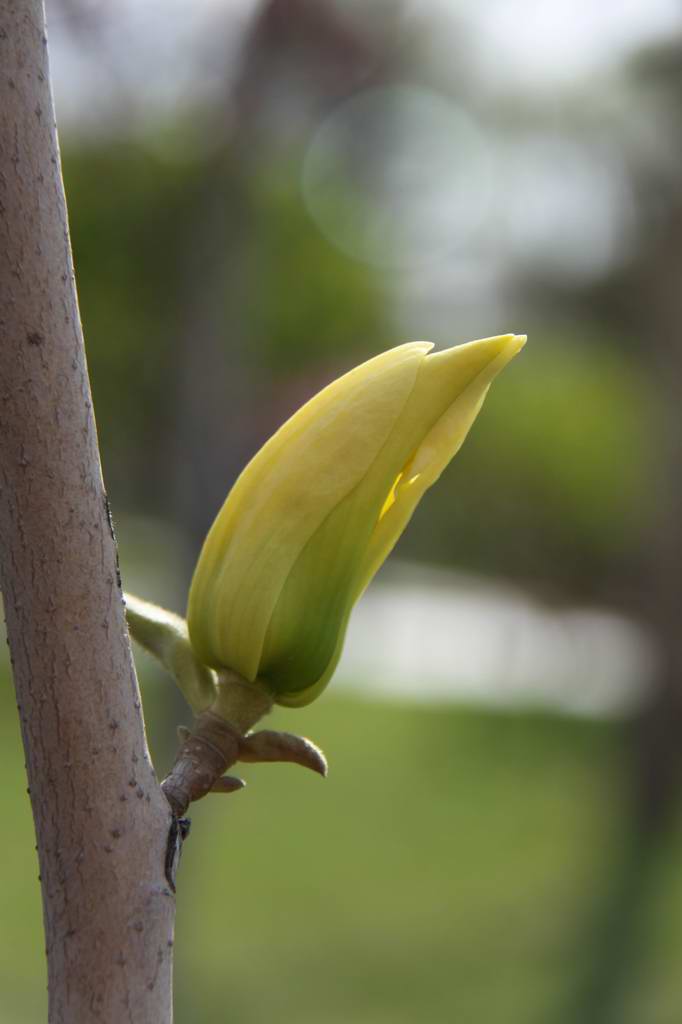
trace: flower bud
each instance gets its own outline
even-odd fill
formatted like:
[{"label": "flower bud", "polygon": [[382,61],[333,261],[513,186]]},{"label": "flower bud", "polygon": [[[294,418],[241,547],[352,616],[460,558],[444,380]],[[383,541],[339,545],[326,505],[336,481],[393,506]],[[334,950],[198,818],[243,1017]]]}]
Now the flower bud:
[{"label": "flower bud", "polygon": [[424,491],[433,484],[460,447],[481,406],[492,379],[524,345],[524,336],[506,335],[476,341],[430,355],[431,343],[408,343],[376,356],[332,383],[296,412],[251,460],[234,485],[207,536],[193,578],[189,596],[188,623],[191,644],[202,662],[216,668],[228,668],[271,689],[276,703],[298,707],[312,701],[328,683],[339,658],[351,609],[400,537]]}]

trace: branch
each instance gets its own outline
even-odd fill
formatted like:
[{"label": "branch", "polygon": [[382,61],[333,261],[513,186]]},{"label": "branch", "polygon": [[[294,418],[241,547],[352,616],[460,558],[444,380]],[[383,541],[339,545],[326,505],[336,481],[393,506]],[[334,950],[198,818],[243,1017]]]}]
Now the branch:
[{"label": "branch", "polygon": [[101,1024],[163,1024],[171,1019],[171,960],[174,901],[164,877],[164,863],[171,816],[148,755],[117,570],[115,542],[103,486],[75,288],[51,92],[43,7],[40,0],[0,0],[0,459],[0,574],[38,846],[48,961],[49,1015],[50,1024],[96,1020]]}]

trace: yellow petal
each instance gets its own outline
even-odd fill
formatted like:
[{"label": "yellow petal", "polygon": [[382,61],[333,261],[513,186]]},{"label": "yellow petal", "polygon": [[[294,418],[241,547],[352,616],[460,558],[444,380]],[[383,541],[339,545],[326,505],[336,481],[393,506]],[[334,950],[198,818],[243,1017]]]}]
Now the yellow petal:
[{"label": "yellow petal", "polygon": [[462,445],[482,405],[492,380],[524,346],[527,336],[514,334],[479,340],[427,356],[422,365],[410,404],[405,412],[404,423],[412,417],[423,424],[429,421],[421,417],[438,395],[441,400],[437,407],[442,410],[442,396],[449,394],[451,401],[430,426],[395,481],[368,545],[357,597],[362,593],[397,542],[425,491],[436,481]]},{"label": "yellow petal", "polygon": [[314,699],[327,684],[339,659],[352,607],[399,538],[423,493],[437,478],[460,447],[484,399],[492,379],[522,347],[526,338],[510,335],[485,339],[425,357],[410,397],[393,431],[367,475],[320,527],[301,554],[278,599],[266,637],[260,670],[266,682],[272,680],[281,704],[298,707]]},{"label": "yellow petal", "polygon": [[258,674],[264,638],[281,591],[302,550],[324,521],[367,473],[390,435],[410,396],[418,369],[432,345],[418,341],[387,351],[336,380],[302,407],[261,449],[239,477],[208,534],[196,568],[189,595],[188,622],[191,641],[200,658],[208,665],[229,667],[251,680]]}]

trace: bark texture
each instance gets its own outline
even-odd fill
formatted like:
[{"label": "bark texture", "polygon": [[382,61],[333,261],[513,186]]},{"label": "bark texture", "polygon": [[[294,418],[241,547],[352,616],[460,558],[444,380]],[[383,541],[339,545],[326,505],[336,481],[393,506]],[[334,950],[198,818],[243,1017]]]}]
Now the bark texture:
[{"label": "bark texture", "polygon": [[118,575],[115,544],[101,472],[76,295],[50,85],[42,0],[0,0],[0,574],[38,846],[48,961],[49,1019],[52,1024],[95,1022],[163,1024],[171,1020],[171,978],[174,901],[163,871],[171,814],[149,760]]}]

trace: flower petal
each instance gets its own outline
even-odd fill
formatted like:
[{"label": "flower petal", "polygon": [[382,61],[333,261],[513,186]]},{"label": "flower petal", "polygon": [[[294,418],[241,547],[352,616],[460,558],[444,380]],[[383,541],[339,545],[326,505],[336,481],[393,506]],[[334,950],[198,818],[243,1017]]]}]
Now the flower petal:
[{"label": "flower petal", "polygon": [[332,676],[341,652],[347,626],[354,604],[397,541],[425,490],[434,482],[462,444],[495,375],[517,353],[525,340],[510,335],[482,340],[427,356],[421,365],[411,396],[392,432],[363,479],[322,524],[303,549],[280,594],[265,638],[259,675],[275,689],[277,703],[298,707],[315,699]]},{"label": "flower petal", "polygon": [[258,673],[264,639],[280,594],[304,547],[324,522],[363,479],[392,432],[412,392],[419,367],[432,345],[418,341],[387,351],[333,382],[298,411],[255,456],[237,480],[206,538],[191,585],[188,608],[188,625],[193,646],[206,665],[229,667],[250,680]]},{"label": "flower petal", "polygon": [[[367,550],[356,600],[388,556],[405,528],[423,494],[438,478],[460,448],[482,405],[492,380],[523,347],[526,336],[507,335],[477,341],[427,356],[421,369],[406,416],[413,415],[418,418],[447,384],[451,389],[451,402],[426,433],[397,479],[376,526]],[[458,385],[464,381],[466,385],[457,393]]]}]

